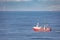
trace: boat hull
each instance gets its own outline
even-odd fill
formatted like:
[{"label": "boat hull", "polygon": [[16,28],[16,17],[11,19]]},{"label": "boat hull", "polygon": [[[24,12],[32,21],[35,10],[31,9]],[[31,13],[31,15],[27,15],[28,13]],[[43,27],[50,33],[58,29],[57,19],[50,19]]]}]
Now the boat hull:
[{"label": "boat hull", "polygon": [[42,28],[34,28],[32,29],[36,32],[50,32],[51,30],[51,28],[44,28],[46,29]]}]

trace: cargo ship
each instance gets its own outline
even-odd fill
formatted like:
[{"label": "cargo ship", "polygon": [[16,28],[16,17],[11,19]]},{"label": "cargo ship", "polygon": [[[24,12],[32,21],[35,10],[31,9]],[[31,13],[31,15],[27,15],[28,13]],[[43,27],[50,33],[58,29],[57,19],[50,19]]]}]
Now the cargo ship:
[{"label": "cargo ship", "polygon": [[50,27],[46,27],[46,25],[42,26],[44,27],[39,26],[39,23],[36,23],[38,24],[34,27],[33,28],[34,31],[37,32],[50,32],[51,30],[51,28]]}]

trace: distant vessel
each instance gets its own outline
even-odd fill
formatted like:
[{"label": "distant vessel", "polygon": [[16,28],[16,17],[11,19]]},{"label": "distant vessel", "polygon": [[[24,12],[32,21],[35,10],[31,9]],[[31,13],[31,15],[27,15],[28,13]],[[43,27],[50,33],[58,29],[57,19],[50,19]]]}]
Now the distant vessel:
[{"label": "distant vessel", "polygon": [[44,24],[44,27],[42,27],[40,26],[39,28],[39,23],[36,23],[38,24],[34,27],[33,28],[34,31],[37,32],[50,32],[51,30],[51,28],[50,27],[46,27]]}]

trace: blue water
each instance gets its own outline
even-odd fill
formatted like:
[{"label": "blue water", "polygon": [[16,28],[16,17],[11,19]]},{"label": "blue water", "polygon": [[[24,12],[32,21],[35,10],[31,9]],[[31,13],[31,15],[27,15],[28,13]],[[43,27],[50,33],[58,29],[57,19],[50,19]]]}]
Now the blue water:
[{"label": "blue water", "polygon": [[[38,11],[34,12],[36,11],[31,11],[29,12],[30,11],[26,12],[28,11],[24,12],[26,11],[16,12],[18,11],[14,12],[10,12],[12,11],[8,12],[7,11],[5,12],[1,12],[0,10],[0,40],[60,40],[60,12],[56,11],[57,12],[52,11],[48,12],[50,11]],[[51,32],[34,32],[32,28],[33,27],[35,26],[38,21],[41,27],[42,24],[42,26],[46,24],[50,25],[48,26],[51,27],[52,31],[51,29]]]}]

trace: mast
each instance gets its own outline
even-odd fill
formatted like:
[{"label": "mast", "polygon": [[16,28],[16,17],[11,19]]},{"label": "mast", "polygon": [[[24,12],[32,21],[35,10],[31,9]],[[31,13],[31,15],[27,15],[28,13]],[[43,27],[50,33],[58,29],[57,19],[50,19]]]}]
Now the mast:
[{"label": "mast", "polygon": [[39,23],[37,23],[36,27],[39,27]]}]

